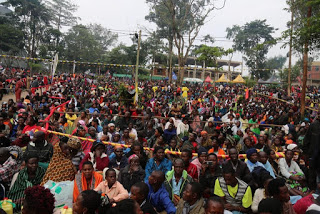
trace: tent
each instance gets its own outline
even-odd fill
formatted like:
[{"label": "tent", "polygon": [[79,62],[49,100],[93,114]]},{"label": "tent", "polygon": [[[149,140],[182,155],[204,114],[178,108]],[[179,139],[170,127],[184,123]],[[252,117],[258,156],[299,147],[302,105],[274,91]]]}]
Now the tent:
[{"label": "tent", "polygon": [[212,81],[212,80],[208,75],[204,82],[211,83]]},{"label": "tent", "polygon": [[274,75],[272,75],[269,79],[264,81],[265,80],[260,79],[258,80],[258,84],[281,84],[281,81]]},{"label": "tent", "polygon": [[203,81],[203,80],[196,78],[186,78],[185,77],[184,82],[193,82],[202,83]]},{"label": "tent", "polygon": [[240,74],[231,82],[234,83],[243,83],[244,85],[245,81]]},{"label": "tent", "polygon": [[230,80],[228,78],[227,79],[223,73],[222,76],[215,82],[219,82],[217,83],[222,82],[230,82]]}]

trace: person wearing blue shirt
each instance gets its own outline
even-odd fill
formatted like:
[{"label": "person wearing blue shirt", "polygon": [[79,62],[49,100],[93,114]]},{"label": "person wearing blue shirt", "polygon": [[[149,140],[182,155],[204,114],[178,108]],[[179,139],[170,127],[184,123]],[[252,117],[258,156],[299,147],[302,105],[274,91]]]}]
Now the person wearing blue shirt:
[{"label": "person wearing blue shirt", "polygon": [[247,159],[246,163],[248,167],[250,172],[252,172],[254,168],[260,166],[264,168],[266,167],[262,164],[263,163],[258,162],[258,151],[254,148],[250,148],[252,149],[247,150],[246,155],[247,155]]},{"label": "person wearing blue shirt", "polygon": [[153,171],[149,177],[147,182],[145,183],[148,185],[149,189],[148,200],[156,210],[159,213],[166,211],[167,214],[174,214],[176,213],[176,209],[174,205],[170,199],[169,194],[165,188],[163,184],[165,180],[165,175],[162,171],[158,170],[154,171]]},{"label": "person wearing blue shirt", "polygon": [[147,182],[152,172],[156,170],[159,170],[166,174],[166,173],[172,169],[172,162],[166,158],[165,157],[164,148],[159,146],[156,146],[154,150],[154,158],[149,159],[149,160],[146,165],[145,172],[146,173],[145,182]]},{"label": "person wearing blue shirt", "polygon": [[270,174],[273,178],[276,178],[274,172],[274,171],[271,165],[268,160],[268,156],[266,152],[262,151],[260,151],[259,154],[259,162],[263,164],[265,168]]}]

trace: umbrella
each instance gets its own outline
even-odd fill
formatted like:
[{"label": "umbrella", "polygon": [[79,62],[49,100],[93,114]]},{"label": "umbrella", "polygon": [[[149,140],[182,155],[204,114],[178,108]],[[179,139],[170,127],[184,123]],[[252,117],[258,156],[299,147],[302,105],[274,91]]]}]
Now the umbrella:
[{"label": "umbrella", "polygon": [[210,83],[212,82],[212,80],[208,75],[207,78],[206,77],[205,82]]},{"label": "umbrella", "polygon": [[225,77],[224,73],[216,82],[230,82],[230,80],[229,79]]},{"label": "umbrella", "polygon": [[245,81],[240,74],[231,82],[234,83],[245,83]]},{"label": "umbrella", "polygon": [[196,78],[185,78],[184,81],[187,82],[193,82],[202,83],[203,81],[203,80]]}]

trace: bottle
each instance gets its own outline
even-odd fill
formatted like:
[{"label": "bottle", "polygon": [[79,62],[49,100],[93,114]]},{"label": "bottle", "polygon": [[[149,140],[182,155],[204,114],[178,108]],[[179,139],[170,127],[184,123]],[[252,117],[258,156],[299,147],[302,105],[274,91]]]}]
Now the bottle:
[{"label": "bottle", "polygon": [[72,213],[72,208],[68,208],[68,206],[64,206],[61,210],[61,214],[72,214],[73,212]]},{"label": "bottle", "polygon": [[2,201],[0,201],[0,208],[4,210],[6,213],[7,214],[13,214],[13,209],[15,206],[14,202],[13,204],[12,201],[13,200],[8,200],[8,198],[4,198],[4,200]]}]

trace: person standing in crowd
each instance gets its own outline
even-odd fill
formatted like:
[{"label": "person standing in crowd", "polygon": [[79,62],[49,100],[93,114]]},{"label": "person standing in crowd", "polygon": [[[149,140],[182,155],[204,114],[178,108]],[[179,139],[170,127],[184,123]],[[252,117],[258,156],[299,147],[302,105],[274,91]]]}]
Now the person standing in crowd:
[{"label": "person standing in crowd", "polygon": [[21,100],[21,96],[23,84],[21,80],[20,81],[20,77],[17,77],[17,81],[15,85],[15,92],[16,102],[19,102]]}]

